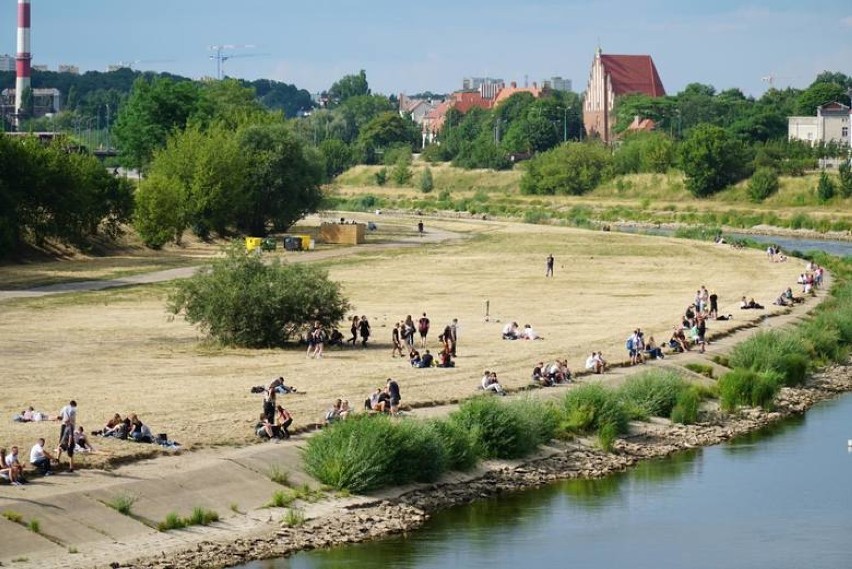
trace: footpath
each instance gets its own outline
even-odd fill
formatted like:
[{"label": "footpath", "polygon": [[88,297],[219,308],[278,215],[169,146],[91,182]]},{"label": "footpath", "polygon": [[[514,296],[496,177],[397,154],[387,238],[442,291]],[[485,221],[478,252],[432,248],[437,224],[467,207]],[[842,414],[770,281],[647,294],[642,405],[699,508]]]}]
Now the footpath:
[{"label": "footpath", "polygon": [[[288,552],[333,543],[332,537],[303,536],[317,532],[305,528],[298,541],[282,530],[281,521],[288,509],[268,506],[275,493],[286,488],[272,479],[273,472],[286,472],[286,485],[294,489],[303,485],[319,491],[318,483],[304,473],[301,450],[309,434],[301,434],[288,441],[264,443],[242,448],[208,449],[129,464],[110,471],[80,470],[47,478],[36,478],[25,487],[0,486],[0,565],[24,568],[159,567],[197,567],[220,566],[281,553],[281,549],[258,549],[251,544],[275,543],[290,539]],[[390,489],[367,496],[342,496],[327,492],[321,501],[295,503],[309,522],[305,527],[332,528],[344,523],[359,527],[360,537],[338,537],[337,542],[356,541],[413,527],[422,522],[423,515],[410,509],[387,520],[381,513],[363,514],[369,508],[419,488],[428,495],[431,484]],[[689,374],[682,366],[693,361],[714,365],[710,357],[727,354],[733,346],[760,330],[794,325],[828,296],[829,282],[814,297],[784,313],[765,317],[749,314],[755,318],[723,337],[712,338],[705,355],[694,351],[631,367],[615,367],[602,376],[582,376],[580,382],[599,379],[614,385],[649,367],[670,367]],[[208,526],[161,532],[154,528],[172,512],[188,517],[196,506],[217,512],[221,520]],[[498,468],[517,468],[524,463],[496,462],[482,465],[472,473],[447,475],[442,483],[472,485]],[[420,417],[447,415],[456,405],[416,408],[409,415]],[[123,515],[107,505],[119,497],[130,497],[133,501],[130,515]],[[560,397],[564,392],[564,386],[523,392],[538,397]],[[211,549],[232,552],[227,561],[195,556]],[[163,279],[174,274],[173,270],[138,278]],[[36,520],[40,531],[36,533],[26,526]],[[9,513],[20,515],[19,521],[9,520]],[[234,556],[233,550],[252,552]],[[144,556],[145,562],[133,561]]]}]

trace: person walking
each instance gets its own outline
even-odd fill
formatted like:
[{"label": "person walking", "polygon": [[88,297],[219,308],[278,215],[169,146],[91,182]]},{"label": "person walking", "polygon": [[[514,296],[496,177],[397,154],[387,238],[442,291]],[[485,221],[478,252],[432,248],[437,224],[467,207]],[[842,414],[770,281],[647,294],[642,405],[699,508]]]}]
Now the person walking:
[{"label": "person walking", "polygon": [[367,344],[371,331],[371,327],[366,315],[362,315],[362,316],[359,322],[359,327],[360,335],[362,339],[361,342],[362,348],[366,348]]},{"label": "person walking", "polygon": [[549,254],[546,260],[546,277],[553,277],[554,263],[554,258],[552,254]]},{"label": "person walking", "polygon": [[424,233],[424,224],[422,220],[418,222],[417,226],[420,237],[423,237]]},{"label": "person walking", "polygon": [[61,410],[57,419],[61,421],[59,443],[57,451],[57,462],[61,456],[63,450],[67,453],[69,460],[69,472],[74,472],[74,461],[75,445],[74,432],[76,428],[77,404],[76,400],[71,400],[68,405],[64,406]]}]

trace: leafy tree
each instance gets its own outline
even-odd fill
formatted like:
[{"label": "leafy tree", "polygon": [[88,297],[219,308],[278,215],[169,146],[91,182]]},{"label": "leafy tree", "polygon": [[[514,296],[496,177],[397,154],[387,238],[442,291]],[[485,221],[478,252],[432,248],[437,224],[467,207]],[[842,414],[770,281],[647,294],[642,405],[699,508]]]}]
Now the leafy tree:
[{"label": "leafy tree", "polygon": [[149,81],[140,77],[134,84],[133,89],[116,122],[114,132],[121,151],[120,158],[123,164],[135,168],[142,168],[149,163],[156,149],[164,147],[169,135],[173,130],[185,128],[189,119],[196,111],[200,96],[197,84],[188,82],[174,82],[168,79],[156,79]]},{"label": "leafy tree", "polygon": [[816,82],[798,96],[796,111],[798,115],[805,116],[815,116],[817,113],[817,107],[834,101],[838,101],[844,104],[849,104],[849,98],[846,93],[846,89],[841,85],[834,83]]},{"label": "leafy tree", "polygon": [[245,86],[238,80],[228,78],[223,80],[206,82],[202,84],[195,110],[192,114],[192,118],[204,124],[209,124],[214,121],[222,122],[233,130],[243,124],[258,121],[266,113],[258,100],[253,87]]},{"label": "leafy tree", "polygon": [[358,143],[367,151],[368,156],[396,145],[407,145],[412,146],[417,143],[418,133],[418,127],[408,118],[400,117],[398,113],[390,111],[382,113],[374,118],[364,127],[359,136]]},{"label": "leafy tree", "polygon": [[342,103],[352,97],[369,95],[370,91],[365,70],[361,69],[358,74],[353,74],[344,76],[332,85],[328,92],[329,97],[333,103],[338,104]]},{"label": "leafy tree", "polygon": [[654,132],[640,132],[632,133],[625,137],[624,142],[614,155],[614,168],[617,173],[622,174],[643,172],[652,173],[664,173],[674,164],[675,148],[673,140],[663,132],[656,131]]},{"label": "leafy tree", "polygon": [[351,149],[346,143],[339,139],[333,138],[324,140],[320,143],[318,149],[324,158],[326,179],[330,180],[348,169],[353,164],[353,158]]},{"label": "leafy tree", "polygon": [[322,157],[318,151],[306,147],[287,125],[280,123],[248,126],[238,133],[241,152],[249,158],[248,170],[242,190],[246,197],[246,208],[237,214],[237,227],[254,235],[265,235],[268,223],[278,230],[284,230],[306,214],[315,211],[322,199],[320,185],[324,176]]},{"label": "leafy tree", "polygon": [[198,326],[212,338],[228,346],[251,348],[281,347],[305,327],[317,322],[326,327],[335,326],[350,308],[339,284],[329,280],[326,272],[317,267],[305,264],[283,264],[277,259],[268,265],[257,255],[246,253],[242,247],[232,245],[224,258],[214,261],[211,267],[202,269],[192,277],[179,282],[169,296],[168,309],[173,315],[183,314],[186,320]]},{"label": "leafy tree", "polygon": [[697,197],[706,197],[721,190],[742,178],[745,173],[746,156],[743,146],[723,128],[707,124],[703,124],[694,128],[682,144],[680,150],[680,163],[686,177],[686,187]]},{"label": "leafy tree", "polygon": [[412,177],[411,164],[411,157],[410,152],[407,154],[400,154],[391,173],[391,177],[396,184],[402,186],[407,185],[410,181]]},{"label": "leafy tree", "polygon": [[827,172],[823,171],[820,176],[817,187],[817,196],[820,202],[821,203],[825,203],[831,200],[834,196],[836,192],[835,185],[829,176]]},{"label": "leafy tree", "polygon": [[757,203],[761,202],[778,191],[779,187],[779,180],[777,172],[773,169],[769,168],[761,168],[756,170],[749,182],[748,187],[748,193],[749,197],[753,202]]},{"label": "leafy tree", "polygon": [[423,170],[421,174],[419,185],[421,192],[426,193],[431,193],[434,188],[434,184],[432,172],[430,167],[426,166]]},{"label": "leafy tree", "polygon": [[612,157],[608,150],[600,144],[591,142],[577,143],[570,142],[538,155],[528,162],[520,184],[521,192],[525,194],[552,195],[581,195],[593,189],[602,181],[611,174]]}]

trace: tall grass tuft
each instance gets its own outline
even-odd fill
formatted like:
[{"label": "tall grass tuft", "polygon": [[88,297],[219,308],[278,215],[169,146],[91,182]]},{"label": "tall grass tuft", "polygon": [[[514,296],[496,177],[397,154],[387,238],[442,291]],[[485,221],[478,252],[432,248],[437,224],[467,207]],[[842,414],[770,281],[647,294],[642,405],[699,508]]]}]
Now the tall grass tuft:
[{"label": "tall grass tuft", "polygon": [[282,517],[281,523],[289,527],[298,527],[302,526],[305,522],[305,515],[303,510],[299,509],[288,509]]},{"label": "tall grass tuft", "polygon": [[461,427],[469,430],[475,435],[478,447],[485,458],[517,458],[527,455],[537,447],[536,435],[528,429],[529,422],[521,418],[517,409],[492,397],[485,396],[472,399],[462,404],[459,410],[450,415],[450,420]]},{"label": "tall grass tuft", "polygon": [[664,417],[669,417],[681,393],[687,389],[687,383],[675,372],[659,370],[651,370],[628,379],[618,391],[619,395],[627,409],[638,411],[636,418],[651,416]]},{"label": "tall grass tuft", "polygon": [[758,406],[768,409],[772,408],[774,399],[783,384],[784,378],[779,372],[767,371],[760,372],[752,369],[737,368],[723,375],[719,382],[719,388],[721,405],[724,410],[731,412],[742,406]]},{"label": "tall grass tuft", "polygon": [[802,341],[802,336],[796,331],[791,332],[771,330],[772,331],[762,331],[734,347],[729,358],[730,365],[735,368],[749,369],[759,372],[775,372],[783,378],[783,384],[793,386],[802,384],[806,377],[810,360],[807,347]]},{"label": "tall grass tuft", "polygon": [[592,383],[579,386],[569,391],[562,400],[561,407],[562,419],[559,428],[564,432],[586,433],[599,432],[602,427],[612,425],[616,434],[622,434],[627,432],[629,418],[622,401],[618,394],[613,390],[606,389],[600,383]]},{"label": "tall grass tuft", "polygon": [[671,412],[670,418],[674,423],[689,424],[694,424],[698,420],[700,404],[702,397],[701,390],[692,385],[679,393],[675,404]]},{"label": "tall grass tuft", "polygon": [[175,512],[170,512],[163,521],[158,524],[157,529],[162,532],[177,529],[182,529],[186,527],[186,522]]},{"label": "tall grass tuft", "polygon": [[193,508],[191,515],[184,520],[187,526],[199,525],[206,526],[210,525],[212,523],[219,521],[219,517],[218,513],[212,510],[209,510],[199,506]]},{"label": "tall grass tuft", "polygon": [[106,503],[109,507],[124,515],[131,515],[133,505],[134,505],[138,498],[135,496],[128,494],[121,494],[114,497],[113,499]]},{"label": "tall grass tuft", "polygon": [[479,458],[476,446],[477,444],[476,438],[472,432],[455,422],[444,420],[435,420],[431,424],[441,441],[445,454],[445,463],[448,470],[467,471],[475,466]]}]

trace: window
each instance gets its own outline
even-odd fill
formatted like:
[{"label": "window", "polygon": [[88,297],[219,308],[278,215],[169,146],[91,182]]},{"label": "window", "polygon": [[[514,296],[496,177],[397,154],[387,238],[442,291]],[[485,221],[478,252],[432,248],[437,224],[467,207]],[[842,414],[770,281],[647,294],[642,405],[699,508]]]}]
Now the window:
[{"label": "window", "polygon": [[841,135],[843,139],[848,138],[849,134],[849,128],[845,126],[841,128],[843,129],[842,130]]}]

